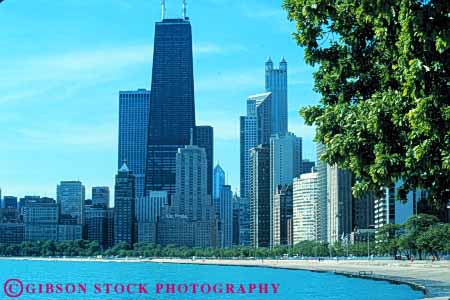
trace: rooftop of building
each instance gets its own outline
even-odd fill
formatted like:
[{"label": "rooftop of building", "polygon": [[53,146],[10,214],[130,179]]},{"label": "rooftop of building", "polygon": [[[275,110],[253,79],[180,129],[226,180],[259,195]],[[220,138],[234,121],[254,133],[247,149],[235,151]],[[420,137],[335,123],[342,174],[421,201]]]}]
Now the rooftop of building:
[{"label": "rooftop of building", "polygon": [[166,18],[156,23],[159,25],[180,24],[189,24],[190,22],[189,18],[187,17],[185,18]]}]

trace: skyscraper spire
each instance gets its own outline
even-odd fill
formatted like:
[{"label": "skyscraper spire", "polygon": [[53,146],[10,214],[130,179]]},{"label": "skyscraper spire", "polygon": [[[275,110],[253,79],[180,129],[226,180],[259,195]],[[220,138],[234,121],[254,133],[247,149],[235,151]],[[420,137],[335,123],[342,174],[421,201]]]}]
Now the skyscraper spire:
[{"label": "skyscraper spire", "polygon": [[166,19],[165,18],[166,11],[165,0],[161,0],[162,12],[162,20]]},{"label": "skyscraper spire", "polygon": [[183,19],[186,19],[187,17],[187,5],[186,0],[183,0],[182,3],[182,15]]}]

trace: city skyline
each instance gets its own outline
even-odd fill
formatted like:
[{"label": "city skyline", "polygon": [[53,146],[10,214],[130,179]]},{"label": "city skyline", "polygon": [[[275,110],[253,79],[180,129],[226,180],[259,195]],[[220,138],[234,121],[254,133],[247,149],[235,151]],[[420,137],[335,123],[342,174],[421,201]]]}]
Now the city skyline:
[{"label": "city skyline", "polygon": [[[70,8],[71,12],[59,34],[69,31],[77,33],[69,40],[61,37],[56,39],[44,30],[41,35],[41,51],[35,51],[22,39],[23,47],[6,65],[7,81],[0,84],[10,87],[3,100],[9,104],[0,114],[1,123],[8,122],[4,139],[6,146],[0,160],[6,168],[0,172],[0,180],[4,195],[38,195],[55,197],[56,185],[62,180],[81,180],[89,191],[92,186],[113,186],[117,154],[117,141],[118,91],[142,88],[150,89],[149,75],[152,63],[153,24],[160,19],[160,5],[139,2],[122,6],[112,2],[105,12],[98,12],[104,19],[87,21],[95,23],[99,21],[101,41],[96,43],[83,26],[76,27],[75,16],[82,13],[82,7],[96,13],[100,8],[97,3],[77,5],[68,1],[50,8],[48,21],[40,20],[37,30],[59,20],[54,14],[54,10]],[[312,92],[312,69],[304,65],[303,52],[292,39],[289,33],[294,31],[277,1],[269,1],[256,5],[252,15],[246,5],[233,4],[226,8],[218,2],[208,3],[199,2],[193,5],[189,3],[188,15],[194,24],[194,76],[196,80],[196,113],[199,118],[197,125],[211,124],[215,131],[215,162],[219,161],[228,170],[229,182],[234,192],[239,186],[239,116],[245,112],[245,103],[248,95],[260,92],[264,87],[264,63],[268,55],[276,62],[284,55],[289,64],[289,109],[290,131],[304,138],[304,157],[313,159],[315,151],[312,141],[313,128],[305,129],[297,112],[300,106],[314,103],[312,99],[317,98]],[[120,29],[115,37],[111,30],[100,27],[132,13],[144,14],[145,20],[131,18],[130,30],[126,33]],[[218,8],[235,12],[239,24],[247,26],[245,32],[232,36],[230,28],[225,30],[225,18],[216,12]],[[29,6],[6,2],[0,11],[0,23],[14,15],[19,16],[24,10],[33,15]],[[31,72],[22,80],[32,83],[27,94],[11,79],[25,71],[20,63],[37,58]],[[54,81],[56,86],[51,86],[36,75],[38,70],[47,77],[50,72],[71,71],[67,78]],[[32,29],[18,26],[0,34],[2,39],[20,41],[23,32]],[[130,50],[123,53],[95,51],[103,43],[117,43],[125,36],[119,44]],[[87,70],[97,74],[105,72],[105,68],[112,68],[111,77],[101,79],[85,77]],[[211,12],[217,19],[213,27],[204,25],[206,20],[202,16],[206,11]],[[176,2],[167,7],[169,17],[181,15]],[[43,165],[51,165],[45,177],[32,176]],[[234,81],[236,77],[242,79],[236,86],[230,83],[228,91],[223,85],[227,78]],[[251,43],[269,32],[271,37],[269,42]],[[81,49],[78,64],[68,61]],[[267,26],[267,18],[272,19],[278,26]],[[145,13],[132,10],[140,5],[145,9]],[[214,28],[220,28],[221,38],[217,38]],[[30,118],[29,122],[21,122],[28,113]],[[28,154],[30,150],[36,153],[38,158]],[[215,62],[214,69],[208,66],[209,62]],[[49,99],[37,105],[38,99]],[[97,87],[93,86],[97,79],[101,82]],[[69,79],[78,82],[71,86]],[[109,58],[112,66],[106,67]],[[127,47],[132,44],[145,46]],[[85,114],[86,109],[93,113]]]}]

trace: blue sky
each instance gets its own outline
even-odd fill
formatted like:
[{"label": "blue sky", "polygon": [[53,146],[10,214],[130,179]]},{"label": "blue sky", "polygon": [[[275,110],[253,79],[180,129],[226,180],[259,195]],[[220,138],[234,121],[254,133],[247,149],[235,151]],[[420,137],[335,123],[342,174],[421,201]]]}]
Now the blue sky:
[{"label": "blue sky", "polygon": [[[0,156],[0,185],[4,195],[40,195],[54,197],[57,183],[62,180],[81,180],[87,187],[89,198],[91,186],[106,185],[113,188],[117,157],[118,91],[150,87],[154,30],[154,22],[160,19],[160,0],[46,0],[22,1],[6,0],[0,6],[0,129],[1,135]],[[314,159],[313,129],[305,126],[297,111],[302,106],[316,103],[320,97],[312,92],[313,81],[311,68],[304,63],[302,50],[290,36],[296,26],[286,20],[286,14],[281,8],[281,0],[190,0],[187,5],[193,28],[197,125],[213,125],[215,132],[215,160],[220,162],[234,191],[239,187],[239,116],[245,114],[245,103],[247,96],[264,91],[264,62],[269,55],[277,63],[283,55],[288,60],[289,76],[289,129],[304,139],[304,157]],[[175,17],[181,15],[181,0],[167,0],[168,17]]]}]

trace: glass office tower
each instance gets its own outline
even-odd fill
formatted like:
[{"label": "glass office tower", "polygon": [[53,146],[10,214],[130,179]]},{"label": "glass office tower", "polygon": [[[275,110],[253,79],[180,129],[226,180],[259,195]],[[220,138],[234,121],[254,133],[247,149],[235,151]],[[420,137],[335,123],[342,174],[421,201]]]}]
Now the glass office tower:
[{"label": "glass office tower", "polygon": [[147,155],[145,192],[154,191],[166,191],[172,196],[175,192],[176,164],[175,165],[176,154],[179,148],[189,145],[191,128],[195,132],[194,80],[193,75],[193,65],[192,36],[191,25],[188,18],[180,19],[165,19],[156,23],[151,91],[150,116]]},{"label": "glass office tower", "polygon": [[119,94],[119,135],[118,158],[118,168],[120,168],[126,160],[127,165],[136,177],[136,197],[144,197],[147,148],[148,128],[149,122],[151,91],[144,89],[140,89],[136,91],[121,91]]}]

